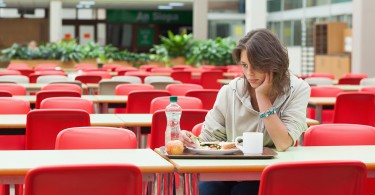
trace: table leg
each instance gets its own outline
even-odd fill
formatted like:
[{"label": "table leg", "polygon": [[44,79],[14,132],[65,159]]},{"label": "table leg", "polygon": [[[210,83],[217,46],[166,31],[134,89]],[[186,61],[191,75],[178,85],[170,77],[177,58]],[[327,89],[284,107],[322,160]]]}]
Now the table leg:
[{"label": "table leg", "polygon": [[322,123],[322,107],[324,106],[320,105],[317,105],[315,109],[315,112],[316,116],[315,117],[317,121],[318,119],[319,123]]},{"label": "table leg", "polygon": [[198,182],[198,177],[197,173],[184,173],[184,195],[199,195],[199,189],[198,185],[199,181]]}]

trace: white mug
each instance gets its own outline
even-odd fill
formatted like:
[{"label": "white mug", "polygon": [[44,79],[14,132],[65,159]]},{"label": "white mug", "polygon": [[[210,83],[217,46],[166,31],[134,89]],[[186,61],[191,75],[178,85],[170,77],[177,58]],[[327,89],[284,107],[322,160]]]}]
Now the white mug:
[{"label": "white mug", "polygon": [[[243,136],[236,137],[235,142],[236,147],[240,149],[245,155],[258,155],[263,153],[263,133],[259,132],[245,132],[244,131]],[[243,140],[242,145],[243,146],[239,145],[239,139],[241,139]]]}]

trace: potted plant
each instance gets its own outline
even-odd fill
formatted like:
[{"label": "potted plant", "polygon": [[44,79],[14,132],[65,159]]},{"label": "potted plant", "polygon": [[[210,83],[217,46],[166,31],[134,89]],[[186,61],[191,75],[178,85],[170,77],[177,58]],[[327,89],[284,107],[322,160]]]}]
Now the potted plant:
[{"label": "potted plant", "polygon": [[150,51],[155,53],[155,54],[154,58],[158,61],[159,61],[165,64],[166,66],[178,64],[185,64],[186,60],[186,57],[189,53],[194,42],[193,39],[192,34],[186,34],[186,30],[180,34],[175,35],[170,31],[168,31],[168,37],[160,36],[161,40],[161,44],[159,45],[154,45],[154,47]]},{"label": "potted plant", "polygon": [[207,64],[211,65],[224,66],[230,64],[234,64],[234,61],[232,57],[232,51],[236,45],[235,41],[229,38],[217,38],[213,40],[211,39],[199,41],[193,46],[191,51],[188,56],[188,64],[193,64],[200,65]]}]

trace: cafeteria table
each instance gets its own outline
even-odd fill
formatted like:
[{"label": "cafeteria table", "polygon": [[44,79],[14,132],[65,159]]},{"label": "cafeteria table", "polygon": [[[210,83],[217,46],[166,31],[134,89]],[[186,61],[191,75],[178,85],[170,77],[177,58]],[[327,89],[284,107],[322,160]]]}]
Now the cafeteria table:
[{"label": "cafeteria table", "polygon": [[207,159],[198,157],[193,159],[192,157],[186,158],[181,157],[170,159],[163,154],[162,154],[160,149],[154,150],[167,159],[175,166],[175,170],[182,176],[181,180],[180,187],[185,190],[184,194],[192,194],[197,193],[198,186],[197,185],[198,181],[233,181],[260,180],[263,169],[269,165],[282,162],[313,161],[338,160],[358,160],[364,162],[367,166],[369,178],[375,178],[375,155],[370,155],[375,153],[375,146],[317,146],[309,147],[299,146],[290,148],[284,152],[278,152],[277,155],[270,159],[222,159]]},{"label": "cafeteria table", "polygon": [[[24,183],[24,179],[27,171],[33,168],[43,166],[63,165],[84,164],[134,164],[140,168],[144,185],[149,183],[148,189],[150,189],[152,194],[172,194],[172,180],[174,169],[173,165],[152,150],[148,149],[107,149],[103,150],[16,150],[0,151],[0,179],[0,184],[20,184]],[[143,194],[146,194],[144,189]]]}]

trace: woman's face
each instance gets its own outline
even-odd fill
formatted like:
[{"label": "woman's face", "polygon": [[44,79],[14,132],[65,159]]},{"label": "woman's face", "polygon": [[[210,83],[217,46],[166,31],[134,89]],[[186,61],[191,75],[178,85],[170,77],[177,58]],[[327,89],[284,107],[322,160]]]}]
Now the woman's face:
[{"label": "woman's face", "polygon": [[252,88],[256,88],[259,86],[264,82],[266,75],[264,72],[254,70],[249,62],[247,55],[247,52],[244,50],[241,51],[240,65],[242,66],[243,72],[246,78],[250,84]]}]

